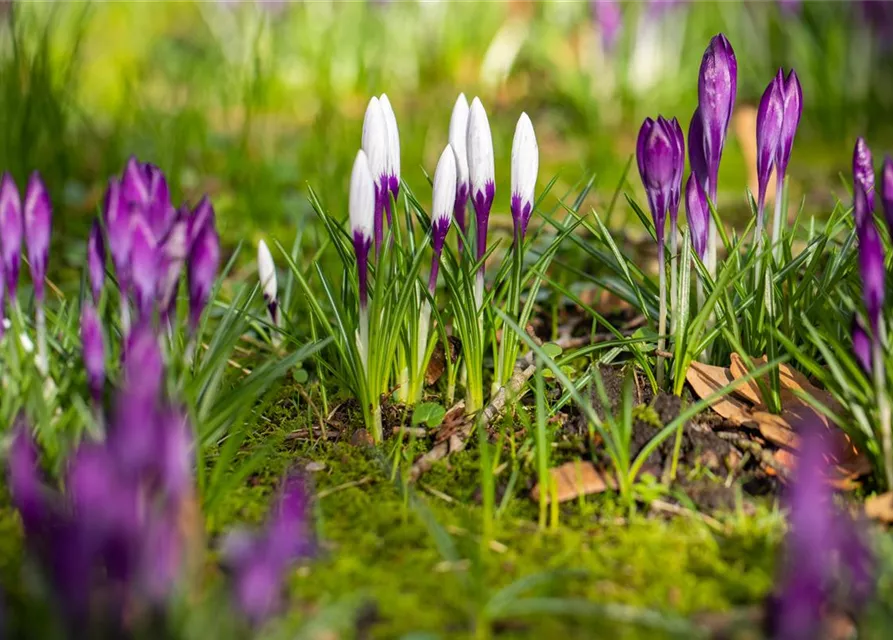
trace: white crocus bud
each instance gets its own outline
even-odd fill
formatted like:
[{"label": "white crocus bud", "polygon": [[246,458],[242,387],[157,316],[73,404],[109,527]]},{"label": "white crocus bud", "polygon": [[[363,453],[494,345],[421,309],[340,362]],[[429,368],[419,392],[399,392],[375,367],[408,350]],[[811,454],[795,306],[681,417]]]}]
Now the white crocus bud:
[{"label": "white crocus bud", "polygon": [[[479,98],[475,97],[470,107],[467,136],[467,152],[470,182],[470,196],[474,206],[476,221],[476,259],[480,260],[486,253],[487,230],[490,212],[495,193],[495,176],[494,157],[491,132],[487,116]],[[480,309],[483,301],[484,279],[484,267],[482,263],[476,277],[474,293],[476,306]]]},{"label": "white crocus bud", "polygon": [[275,264],[273,258],[269,249],[264,241],[260,240],[258,246],[257,264],[260,283],[265,301],[270,312],[271,317],[274,324],[278,324],[278,288]]},{"label": "white crocus bud", "polygon": [[469,180],[469,172],[467,150],[467,137],[469,113],[469,106],[465,94],[461,93],[455,103],[451,116],[449,128],[449,144],[455,152],[456,162],[457,183],[460,188],[463,184],[467,187]]},{"label": "white crocus bud", "polygon": [[447,145],[442,152],[436,168],[433,183],[432,224],[433,244],[435,251],[439,251],[451,224],[456,196],[457,172],[455,153],[451,145]]},{"label": "white crocus bud", "polygon": [[368,165],[375,187],[374,238],[376,249],[376,256],[383,238],[383,223],[384,211],[389,201],[388,190],[389,186],[388,173],[388,140],[386,120],[378,97],[372,97],[367,107],[363,124],[362,141],[362,148],[367,157]]},{"label": "white crocus bud", "polygon": [[398,196],[401,171],[400,158],[400,143],[399,132],[395,115],[391,104],[386,94],[382,94],[379,99],[379,103],[384,117],[386,127],[387,139],[387,166],[389,182],[389,189],[395,200]]},{"label": "white crocus bud", "polygon": [[517,237],[523,239],[533,209],[539,162],[539,156],[537,143],[532,123],[526,113],[522,113],[516,127],[512,146],[511,167],[511,209]]},{"label": "white crocus bud", "polygon": [[368,273],[368,255],[373,237],[376,209],[375,187],[366,154],[362,149],[357,154],[352,170],[349,197],[349,220],[357,261],[359,301],[359,324],[357,338],[359,352],[364,364],[368,363],[369,337],[367,277]]}]

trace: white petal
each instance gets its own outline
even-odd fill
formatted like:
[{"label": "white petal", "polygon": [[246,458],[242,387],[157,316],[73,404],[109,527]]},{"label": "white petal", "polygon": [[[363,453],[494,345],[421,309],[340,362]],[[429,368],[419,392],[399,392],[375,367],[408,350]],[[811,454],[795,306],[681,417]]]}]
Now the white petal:
[{"label": "white petal", "polygon": [[469,178],[469,173],[467,153],[467,138],[469,111],[469,106],[464,93],[460,93],[454,106],[451,116],[449,128],[449,143],[455,152],[457,165],[457,178],[459,185],[468,184]]},{"label": "white petal", "polygon": [[479,98],[475,97],[470,107],[467,136],[467,151],[471,189],[471,194],[482,192],[487,184],[495,182],[495,172],[492,139],[488,118]]},{"label": "white petal", "polygon": [[533,203],[538,170],[538,147],[532,123],[526,113],[522,113],[515,130],[512,148],[511,165],[511,172],[512,194],[520,196],[522,203]]},{"label": "white petal", "polygon": [[374,179],[380,183],[381,178],[387,176],[388,170],[388,145],[387,126],[380,102],[377,97],[372,97],[368,105],[365,114],[362,135],[362,148],[368,159],[368,166]]},{"label": "white petal", "polygon": [[396,176],[399,183],[400,177],[400,143],[399,132],[395,115],[390,102],[386,94],[382,94],[379,99],[379,103],[384,116],[386,126],[387,138],[387,164],[390,175]]},{"label": "white petal", "polygon": [[349,200],[349,211],[350,225],[352,233],[359,233],[371,240],[373,231],[375,204],[375,188],[366,153],[361,149],[356,157],[351,176]]},{"label": "white petal", "polygon": [[442,152],[435,171],[433,187],[432,221],[441,220],[446,220],[448,225],[452,219],[453,209],[455,204],[457,176],[455,154],[451,146],[447,145]]},{"label": "white petal", "polygon": [[257,262],[259,277],[264,296],[268,301],[277,300],[277,290],[278,292],[276,270],[272,255],[265,242],[260,240],[258,246],[258,253]]}]

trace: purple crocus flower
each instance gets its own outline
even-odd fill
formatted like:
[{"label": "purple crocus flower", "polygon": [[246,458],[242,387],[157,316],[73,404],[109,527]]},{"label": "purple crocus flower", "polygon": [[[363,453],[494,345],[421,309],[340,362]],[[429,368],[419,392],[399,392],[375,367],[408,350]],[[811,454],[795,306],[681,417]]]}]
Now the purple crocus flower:
[{"label": "purple crocus flower", "polygon": [[125,293],[129,288],[129,275],[131,244],[131,232],[129,207],[124,197],[121,182],[116,178],[111,178],[105,195],[104,210],[104,215],[109,251],[111,255],[120,290]]},{"label": "purple crocus flower", "polygon": [[131,256],[131,277],[137,308],[141,319],[150,318],[152,313],[159,281],[159,268],[160,264],[158,247],[147,222],[142,217],[135,217],[132,223]]},{"label": "purple crocus flower", "polygon": [[158,264],[159,276],[157,288],[157,298],[163,323],[169,323],[174,310],[182,269],[188,254],[189,212],[188,207],[184,206],[175,213],[175,218],[170,224],[167,232],[159,248]]},{"label": "purple crocus flower", "polygon": [[777,170],[779,184],[783,183],[792,151],[793,143],[802,114],[803,97],[800,83],[796,72],[792,69],[784,80],[784,94],[783,123],[775,162]]},{"label": "purple crocus flower", "polygon": [[86,372],[88,387],[94,404],[98,406],[101,404],[105,377],[105,352],[103,340],[101,323],[95,309],[89,302],[85,302],[82,307],[81,314],[81,331],[82,355]]},{"label": "purple crocus flower", "polygon": [[682,186],[682,181],[685,165],[685,138],[678,120],[674,117],[669,122],[669,128],[672,134],[672,139],[674,147],[674,173],[671,185],[668,205],[671,223],[671,230],[673,239],[676,235],[679,207],[681,198]]},{"label": "purple crocus flower", "polygon": [[706,158],[704,154],[704,135],[703,124],[700,112],[700,107],[696,107],[691,119],[688,134],[688,148],[689,162],[692,174],[694,175],[704,191],[708,190],[709,175]]},{"label": "purple crocus flower", "polygon": [[852,342],[854,355],[861,366],[866,373],[870,374],[872,370],[872,344],[871,339],[863,323],[858,314],[854,314],[851,329]]},{"label": "purple crocus flower", "polygon": [[622,28],[622,14],[617,0],[591,0],[590,5],[592,9],[594,21],[598,25],[601,36],[602,45],[606,52],[610,52],[614,50]]},{"label": "purple crocus flower", "polygon": [[757,221],[756,232],[758,237],[762,234],[766,192],[770,178],[778,156],[784,122],[784,100],[785,96],[784,77],[780,68],[764,92],[759,105],[756,124],[756,132],[757,154],[756,163],[758,182]]},{"label": "purple crocus flower", "polygon": [[870,217],[874,210],[874,196],[875,178],[872,153],[863,137],[858,137],[855,145],[853,157],[853,168],[854,192],[857,185],[865,195],[865,199],[861,203],[857,197],[854,209],[857,228],[863,221]]},{"label": "purple crocus flower", "polygon": [[881,180],[881,195],[882,203],[886,220],[891,237],[893,239],[893,158],[887,156],[884,161]]},{"label": "purple crocus flower", "polygon": [[309,523],[309,496],[301,478],[292,476],[285,482],[279,498],[272,509],[266,525],[262,531],[253,535],[246,532],[232,532],[223,544],[222,554],[232,573],[234,599],[239,610],[252,624],[260,625],[280,608],[283,582],[287,570],[295,561],[311,555],[315,547]]},{"label": "purple crocus flower", "polygon": [[206,227],[216,228],[216,218],[212,203],[206,194],[202,198],[193,210],[187,225],[187,254]]},{"label": "purple crocus flower", "polygon": [[[476,223],[477,260],[481,260],[486,253],[488,225],[493,201],[495,196],[495,170],[492,137],[487,115],[479,98],[475,97],[470,108],[466,143],[467,147],[469,171],[471,189],[470,196],[475,211]],[[475,294],[477,307],[481,306],[483,298],[484,265],[481,263],[477,276]]]},{"label": "purple crocus flower", "polygon": [[21,257],[21,248],[23,236],[22,206],[18,189],[13,179],[9,173],[4,173],[0,181],[0,256],[2,260],[6,291],[10,301],[14,301],[16,297]]},{"label": "purple crocus flower", "polygon": [[533,211],[536,184],[539,162],[538,147],[532,123],[526,113],[522,113],[515,130],[512,149],[511,178],[511,210],[514,226],[514,237],[515,243],[521,244],[525,236],[528,224]]},{"label": "purple crocus flower", "polygon": [[466,219],[466,212],[470,189],[467,147],[467,135],[469,112],[469,107],[465,94],[461,92],[455,103],[451,116],[449,127],[449,145],[454,150],[457,173],[457,185],[453,216],[461,232],[458,243],[459,251],[464,249],[464,239],[467,232]]},{"label": "purple crocus flower", "polygon": [[121,182],[122,195],[124,200],[127,205],[137,207],[141,214],[145,214],[150,201],[149,181],[150,177],[147,165],[140,163],[136,157],[131,156],[126,163]]},{"label": "purple crocus flower", "polygon": [[450,227],[455,202],[457,177],[455,153],[451,146],[447,145],[441,155],[435,171],[433,187],[432,222],[432,247],[434,253],[428,287],[429,291],[433,295],[435,289],[441,256],[446,237]]},{"label": "purple crocus flower", "polygon": [[27,188],[24,206],[24,218],[25,238],[35,295],[38,305],[44,301],[45,283],[49,252],[52,213],[50,199],[39,173],[35,171],[30,178]]},{"label": "purple crocus flower", "polygon": [[692,245],[695,252],[702,261],[706,260],[709,231],[710,212],[705,191],[693,172],[689,177],[686,186],[686,210]]},{"label": "purple crocus flower", "polygon": [[[867,218],[858,229],[859,245],[859,265],[863,288],[863,299],[874,340],[878,340],[880,335],[881,322],[885,293],[885,276],[884,251],[880,236],[872,218]],[[864,197],[860,192],[858,197]]]},{"label": "purple crocus flower", "polygon": [[733,50],[725,35],[720,33],[712,38],[703,56],[700,69],[698,87],[698,99],[704,134],[703,145],[708,172],[708,193],[712,201],[716,201],[717,182],[719,167],[737,92],[737,61]]},{"label": "purple crocus flower", "polygon": [[189,252],[187,266],[190,314],[190,324],[193,329],[197,328],[202,314],[209,301],[211,292],[218,272],[220,259],[220,250],[219,239],[215,228],[207,224],[204,229],[200,232]]},{"label": "purple crocus flower", "polygon": [[[658,244],[658,250],[662,257],[663,250],[666,216],[672,195],[673,185],[678,169],[678,149],[673,126],[664,117],[659,117],[657,121],[647,118],[640,129],[637,144],[636,158],[654,222]],[[658,259],[662,263],[662,258]]]},{"label": "purple crocus flower", "polygon": [[146,209],[146,217],[154,236],[159,239],[164,238],[169,232],[177,216],[177,211],[171,203],[167,180],[161,169],[154,165],[148,163],[145,168],[148,179],[148,203]]},{"label": "purple crocus flower", "polygon": [[822,636],[822,611],[836,593],[851,593],[849,606],[862,606],[871,593],[872,580],[870,576],[871,557],[852,521],[847,514],[836,509],[828,476],[828,456],[834,453],[829,448],[827,431],[821,423],[805,423],[800,430],[801,443],[795,476],[786,497],[790,510],[790,530],[784,546],[785,553],[783,575],[779,592],[768,600],[767,630],[772,638],[788,640],[808,640]]},{"label": "purple crocus flower", "polygon": [[101,226],[99,220],[94,220],[88,238],[87,252],[88,274],[94,306],[99,304],[105,279],[105,263],[106,259],[105,248]]}]

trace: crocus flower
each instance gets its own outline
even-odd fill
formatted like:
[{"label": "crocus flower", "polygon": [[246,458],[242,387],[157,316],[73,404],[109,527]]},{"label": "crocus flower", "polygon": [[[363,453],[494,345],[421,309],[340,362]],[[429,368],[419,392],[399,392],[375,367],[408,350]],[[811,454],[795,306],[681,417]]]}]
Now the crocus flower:
[{"label": "crocus flower", "polygon": [[379,102],[385,122],[387,135],[387,152],[388,188],[390,195],[385,198],[388,224],[392,224],[391,198],[396,202],[399,194],[400,172],[401,165],[400,160],[400,143],[399,132],[395,115],[390,102],[385,93],[379,97]]},{"label": "crocus flower", "polygon": [[383,220],[386,203],[389,199],[388,142],[388,132],[387,123],[378,97],[373,97],[368,104],[364,118],[362,138],[362,148],[366,155],[368,166],[374,181],[375,195],[374,239],[377,257],[383,238]]},{"label": "crocus flower", "polygon": [[689,177],[686,186],[686,210],[693,249],[702,261],[706,260],[709,230],[710,212],[705,191],[693,172]]},{"label": "crocus flower", "polygon": [[[126,163],[121,182],[122,197],[128,206],[142,209],[148,206],[150,199],[149,183],[150,177],[147,165],[141,164],[135,156],[131,156]],[[145,211],[140,211],[140,213],[145,213]]]},{"label": "crocus flower", "polygon": [[274,261],[269,249],[264,241],[260,240],[258,244],[258,250],[257,263],[259,278],[264,299],[274,325],[278,325],[278,292],[276,270]]},{"label": "crocus flower", "polygon": [[712,201],[716,200],[718,171],[737,92],[737,61],[733,50],[729,42],[722,33],[712,38],[703,56],[700,69],[698,87],[698,100],[704,135],[703,140],[704,156],[706,160],[708,172],[708,193]]},{"label": "crocus flower", "polygon": [[267,523],[261,531],[253,534],[237,531],[230,534],[224,542],[222,552],[226,565],[232,572],[234,600],[240,612],[253,624],[260,625],[280,608],[283,583],[287,570],[298,560],[311,555],[315,547],[309,522],[309,496],[301,478],[291,477],[285,481],[279,497],[271,510]]},{"label": "crocus flower", "polygon": [[357,154],[352,170],[349,197],[349,214],[351,231],[357,260],[360,309],[364,310],[367,305],[367,274],[368,266],[367,262],[369,250],[373,240],[377,200],[375,183],[369,166],[366,153],[362,149]]},{"label": "crocus flower", "polygon": [[105,263],[106,259],[105,248],[101,226],[98,219],[93,221],[88,239],[87,252],[88,274],[94,305],[98,305],[100,300],[105,279]]},{"label": "crocus flower", "polygon": [[703,124],[700,113],[700,108],[697,107],[692,116],[688,132],[688,146],[689,162],[692,173],[696,178],[705,192],[708,188],[709,178],[706,158],[704,154],[704,147],[703,143],[704,137]]},{"label": "crocus flower", "polygon": [[872,346],[871,339],[863,323],[858,314],[854,314],[851,326],[851,335],[854,355],[861,366],[866,373],[870,374],[872,370]]},{"label": "crocus flower", "polygon": [[869,218],[858,228],[859,246],[859,265],[862,281],[863,291],[863,299],[874,340],[878,341],[880,334],[881,322],[885,293],[885,276],[884,253],[883,245],[873,220]]},{"label": "crocus flower", "polygon": [[433,187],[432,222],[432,246],[434,254],[428,290],[433,294],[435,288],[441,255],[444,244],[451,222],[455,202],[457,175],[455,153],[451,146],[447,144],[440,157],[435,171]]},{"label": "crocus flower", "polygon": [[216,228],[216,218],[212,203],[206,194],[202,198],[193,210],[187,224],[187,254],[206,227]]},{"label": "crocus flower", "polygon": [[107,234],[108,245],[120,289],[124,293],[129,287],[129,269],[131,245],[131,235],[129,206],[124,198],[121,184],[117,178],[111,178],[105,195],[104,210],[105,226]]},{"label": "crocus flower", "polygon": [[673,241],[675,242],[679,207],[681,197],[682,181],[685,165],[685,138],[678,120],[674,117],[669,122],[674,148],[674,174],[671,184],[670,195],[668,205],[671,223],[671,229]]},{"label": "crocus flower", "polygon": [[81,314],[81,331],[82,353],[87,379],[88,386],[92,399],[97,406],[101,405],[105,376],[105,352],[103,340],[101,323],[94,307],[89,302],[85,302],[82,307]]},{"label": "crocus flower", "polygon": [[146,217],[154,236],[159,239],[164,238],[168,233],[177,216],[177,210],[171,203],[168,185],[164,174],[159,167],[151,164],[146,164],[146,171],[148,178],[148,202],[145,213]]},{"label": "crocus flower", "polygon": [[36,300],[42,304],[45,289],[44,280],[46,275],[49,251],[51,224],[51,208],[50,199],[39,173],[35,171],[30,178],[27,188],[24,206],[24,217],[25,239]]},{"label": "crocus flower", "polygon": [[0,181],[0,258],[2,256],[3,272],[7,294],[10,300],[14,301],[16,297],[21,257],[21,248],[23,236],[22,207],[18,189],[10,174],[4,173]]},{"label": "crocus flower", "polygon": [[803,100],[802,89],[796,72],[792,69],[784,80],[784,96],[783,123],[776,160],[779,183],[783,182],[785,177],[792,150],[794,140],[802,114],[802,106]]},{"label": "crocus flower", "polygon": [[667,213],[674,181],[678,168],[677,144],[672,126],[665,118],[659,117],[657,121],[647,118],[640,129],[637,144],[636,158],[640,174],[646,193],[655,226],[659,253],[663,254],[664,232]]},{"label": "crocus flower", "polygon": [[882,181],[881,192],[882,203],[886,220],[891,237],[893,239],[893,158],[887,156],[884,161],[882,172]]},{"label": "crocus flower", "polygon": [[534,205],[535,190],[539,161],[538,147],[532,123],[526,113],[522,113],[516,126],[512,147],[511,182],[511,210],[514,226],[515,243],[523,242]]},{"label": "crocus flower", "polygon": [[[834,452],[828,450],[828,437],[823,425],[816,423],[806,423],[800,429],[801,442],[795,476],[786,497],[790,510],[790,529],[784,546],[785,554],[780,591],[768,601],[767,624],[770,637],[780,640],[808,640],[822,636],[822,611],[836,593],[854,593],[853,588],[864,598],[871,594],[864,583],[870,569],[870,555],[848,514],[835,508],[832,489],[829,483],[827,457]],[[851,596],[849,606],[861,606],[865,602]]]},{"label": "crocus flower", "polygon": [[759,105],[756,124],[757,157],[756,162],[758,185],[757,218],[756,235],[760,238],[763,228],[763,219],[766,193],[769,181],[779,153],[779,149],[784,123],[784,100],[785,96],[784,79],[781,69],[777,73],[764,92]]},{"label": "crocus flower", "polygon": [[854,210],[857,226],[861,226],[862,222],[874,213],[874,196],[875,178],[872,153],[863,137],[858,137],[855,145],[853,157],[853,168],[854,190],[858,186],[866,196],[861,203],[857,197]]},{"label": "crocus flower", "polygon": [[622,27],[622,14],[617,0],[592,0],[590,3],[593,13],[593,18],[598,26],[601,37],[601,43],[606,52],[610,52],[614,50]]},{"label": "crocus flower", "polygon": [[454,208],[454,217],[461,233],[459,240],[459,251],[463,249],[465,236],[467,232],[466,219],[466,211],[470,188],[467,146],[467,138],[469,111],[469,107],[465,94],[461,92],[455,103],[451,116],[449,128],[449,144],[456,156],[457,184]]},{"label": "crocus flower", "polygon": [[190,322],[193,329],[198,326],[202,313],[208,302],[218,272],[220,259],[220,250],[219,239],[215,228],[211,225],[206,225],[195,240],[189,252],[187,263],[187,273],[189,294]]},{"label": "crocus flower", "polygon": [[144,319],[151,317],[152,312],[155,301],[159,277],[159,253],[157,243],[147,222],[141,217],[137,217],[132,220],[131,259],[131,277],[133,288],[140,317]]},{"label": "crocus flower", "polygon": [[159,249],[158,264],[159,277],[156,294],[162,319],[166,323],[170,323],[170,319],[175,309],[176,297],[180,282],[182,269],[188,255],[189,214],[188,207],[184,206],[175,213],[175,217],[169,228]]},{"label": "crocus flower", "polygon": [[[470,197],[475,210],[476,224],[477,260],[481,260],[486,252],[488,223],[492,205],[495,195],[495,174],[494,157],[491,132],[487,115],[479,98],[475,97],[470,108],[467,135],[467,147],[470,183]],[[481,306],[483,298],[484,265],[481,264],[477,277],[475,293],[477,307]]]}]

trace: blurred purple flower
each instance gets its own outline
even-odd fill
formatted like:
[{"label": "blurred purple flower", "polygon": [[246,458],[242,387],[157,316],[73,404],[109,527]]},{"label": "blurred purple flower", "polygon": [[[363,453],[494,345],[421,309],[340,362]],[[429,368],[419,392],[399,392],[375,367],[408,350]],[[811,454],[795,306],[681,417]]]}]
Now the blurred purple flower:
[{"label": "blurred purple flower", "polygon": [[313,554],[315,547],[309,520],[309,508],[310,498],[303,481],[300,477],[293,476],[286,479],[278,499],[271,510],[267,523],[260,532],[253,534],[238,531],[230,534],[224,542],[222,554],[233,575],[233,593],[236,604],[243,615],[255,625],[260,625],[280,608],[283,582],[288,569],[295,561]]},{"label": "blurred purple flower", "polygon": [[159,277],[159,253],[156,241],[148,224],[142,217],[133,218],[131,226],[131,279],[140,319],[150,319],[155,301]]},{"label": "blurred purple flower", "polygon": [[885,294],[885,277],[884,248],[873,220],[869,218],[858,228],[859,246],[859,265],[862,282],[862,294],[874,341],[878,341]]},{"label": "blurred purple flower", "polygon": [[119,287],[123,294],[129,287],[129,269],[131,246],[130,214],[124,197],[121,182],[113,176],[109,182],[105,197],[104,210],[105,227],[107,235],[109,251],[111,255]]},{"label": "blurred purple flower", "polygon": [[52,213],[50,199],[39,173],[34,171],[29,180],[25,198],[23,217],[24,221],[25,239],[36,301],[41,304],[44,298],[45,280],[49,255]]},{"label": "blurred purple flower", "polygon": [[[863,221],[869,218],[874,211],[875,206],[874,199],[875,176],[871,151],[864,138],[858,137],[854,148],[853,161],[854,196],[855,197],[854,212],[857,227],[862,225]],[[866,198],[862,202],[855,194],[858,186],[864,194]]]},{"label": "blurred purple flower", "polygon": [[720,33],[712,39],[703,56],[700,68],[698,87],[698,102],[703,128],[703,146],[708,175],[708,186],[706,190],[714,203],[716,198],[718,172],[729,125],[737,94],[737,62],[733,49],[724,35]]},{"label": "blurred purple flower", "polygon": [[20,265],[23,234],[22,206],[18,189],[13,179],[9,173],[4,173],[0,181],[0,256],[2,260],[6,291],[10,301],[14,301],[16,297]]},{"label": "blurred purple flower", "polygon": [[612,52],[615,48],[623,25],[622,18],[622,13],[617,0],[591,0],[590,4],[593,14],[593,18],[599,29],[601,36],[602,45],[607,52]]},{"label": "blurred purple flower", "polygon": [[193,330],[197,328],[203,312],[209,301],[211,292],[218,273],[220,258],[220,250],[219,239],[215,228],[210,224],[206,224],[195,240],[190,249],[188,257],[187,270],[189,291],[190,323]]},{"label": "blurred purple flower", "polygon": [[881,180],[881,196],[884,213],[891,239],[893,239],[893,158],[887,156],[884,161]]},{"label": "blurred purple flower", "polygon": [[851,332],[854,355],[861,366],[866,373],[870,374],[872,370],[872,346],[871,339],[858,314],[855,314],[851,325]]},{"label": "blurred purple flower", "polygon": [[168,324],[175,307],[176,297],[180,282],[183,267],[187,257],[189,213],[185,205],[176,215],[160,247],[159,266],[159,278],[157,290],[157,297],[163,321]]},{"label": "blurred purple flower", "polygon": [[102,328],[100,321],[95,309],[90,303],[85,301],[81,311],[81,333],[82,353],[87,379],[88,387],[93,401],[96,406],[101,406],[103,390],[105,379],[105,350],[103,341]]},{"label": "blurred purple flower", "polygon": [[106,259],[105,248],[101,226],[98,219],[93,222],[88,239],[87,251],[88,273],[93,301],[93,304],[98,306],[99,304],[105,279],[105,263]]}]

